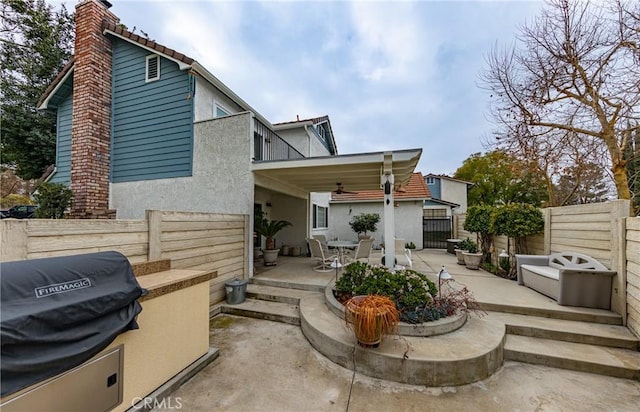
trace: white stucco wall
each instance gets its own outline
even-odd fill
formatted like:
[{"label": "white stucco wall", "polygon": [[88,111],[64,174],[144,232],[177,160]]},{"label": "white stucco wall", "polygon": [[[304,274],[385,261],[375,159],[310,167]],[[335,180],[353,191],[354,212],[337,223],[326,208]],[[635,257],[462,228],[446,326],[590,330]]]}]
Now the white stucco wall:
[{"label": "white stucco wall", "polygon": [[441,199],[446,201],[455,203],[461,206],[455,209],[454,209],[453,213],[458,214],[462,214],[466,213],[467,207],[467,184],[465,183],[454,181],[447,179],[440,179],[441,183]]},{"label": "white stucco wall", "polygon": [[[330,154],[326,147],[319,141],[315,133],[311,132],[308,133],[303,126],[285,129],[280,129],[276,128],[276,133],[302,154],[306,157],[328,156]],[[309,130],[313,129],[313,126],[308,126]]]},{"label": "white stucco wall", "polygon": [[303,127],[290,129],[276,130],[276,133],[305,157],[310,157],[309,138]]},{"label": "white stucco wall", "polygon": [[111,185],[111,203],[110,207],[117,210],[117,219],[143,219],[146,209],[244,214],[253,214],[253,201],[254,181],[251,169],[252,120],[250,112],[194,123],[193,175],[190,177],[117,183]]},{"label": "white stucco wall", "polygon": [[[329,213],[329,234],[328,239],[338,238],[348,240],[357,240],[357,236],[348,224],[352,217],[361,213],[379,213],[381,220],[377,226],[378,230],[373,233],[369,233],[376,239],[373,246],[378,247],[383,241],[384,215],[382,202],[365,202],[363,203],[332,203]],[[395,218],[395,234],[397,238],[403,238],[407,242],[413,241],[417,249],[422,249],[423,242],[422,225],[422,201],[399,201],[399,207],[394,208]]]},{"label": "white stucco wall", "polygon": [[313,229],[313,206],[314,204],[321,207],[325,207],[329,208],[328,212],[329,216],[329,220],[328,225],[330,225],[331,217],[330,201],[331,197],[331,192],[313,192],[310,194],[309,215],[309,229],[311,236],[318,235],[324,235],[328,239],[330,239],[330,233],[329,226],[326,228],[321,228]]},{"label": "white stucco wall", "polygon": [[196,93],[194,99],[194,120],[197,122],[212,119],[216,117],[215,104],[219,104],[224,109],[232,114],[238,113],[244,110],[208,82],[200,77],[196,77]]},{"label": "white stucco wall", "polygon": [[292,226],[287,227],[277,234],[276,239],[277,248],[283,245],[306,247],[307,225],[306,199],[302,199],[289,196],[256,186],[254,203],[260,204],[266,218],[273,220],[285,220],[291,222]]},{"label": "white stucco wall", "polygon": [[330,155],[330,154],[326,147],[322,144],[315,132],[311,132],[310,139],[310,152],[309,156],[313,157],[322,156],[326,156]]}]

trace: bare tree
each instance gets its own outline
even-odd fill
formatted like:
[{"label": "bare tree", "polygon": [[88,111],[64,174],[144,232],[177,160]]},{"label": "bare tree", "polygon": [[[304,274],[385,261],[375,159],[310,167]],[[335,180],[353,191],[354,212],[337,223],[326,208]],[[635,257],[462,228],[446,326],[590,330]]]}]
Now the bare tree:
[{"label": "bare tree", "polygon": [[[619,199],[631,199],[624,151],[628,144],[631,129],[636,128],[640,117],[640,31],[639,26],[640,2],[619,0],[595,4],[578,0],[552,0],[547,2],[540,14],[531,24],[522,26],[515,45],[503,49],[495,48],[487,58],[488,68],[481,74],[482,86],[490,91],[492,100],[490,113],[500,127],[496,132],[499,145],[521,156],[537,160],[551,181],[554,175],[568,166],[575,168],[575,162],[592,163],[594,154],[603,153],[607,156],[599,162],[609,166]],[[555,172],[549,169],[555,162],[560,162],[555,165]]]}]

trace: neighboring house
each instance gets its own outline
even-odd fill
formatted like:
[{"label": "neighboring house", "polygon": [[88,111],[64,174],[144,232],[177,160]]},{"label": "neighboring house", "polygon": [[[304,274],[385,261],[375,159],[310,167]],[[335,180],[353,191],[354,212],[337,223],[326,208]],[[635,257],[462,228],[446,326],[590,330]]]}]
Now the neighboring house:
[{"label": "neighboring house", "polygon": [[[336,191],[331,193],[331,202],[329,222],[329,237],[334,238],[357,240],[357,235],[348,224],[352,217],[361,213],[379,213],[382,221],[378,224],[378,230],[370,235],[376,239],[373,245],[378,246],[383,242],[384,217],[383,212],[383,190],[348,192],[348,186],[344,186],[344,191]],[[402,238],[407,242],[413,242],[418,250],[423,248],[423,202],[431,196],[421,173],[414,173],[407,184],[394,191],[395,227],[395,237]]]},{"label": "neighboring house", "polygon": [[[336,181],[347,175],[350,186],[359,190],[378,189],[382,173],[394,176],[397,183],[407,183],[420,158],[421,149],[345,155],[339,156],[328,116],[273,125],[194,59],[126,29],[109,9],[110,3],[97,0],[83,0],[76,5],[75,55],[45,92],[38,104],[39,110],[50,110],[57,114],[56,166],[51,181],[68,184],[75,193],[70,218],[142,218],[147,210],[170,210],[238,214],[248,215],[252,227],[254,210],[263,209],[269,219],[286,219],[293,223],[278,235],[277,244],[303,245],[312,230],[314,211],[320,215],[317,224],[322,225],[322,207],[329,206],[326,196],[311,193],[332,191]],[[229,264],[237,268],[253,266],[248,263],[232,259]],[[246,244],[252,244],[252,236],[247,233]]]},{"label": "neighboring house", "polygon": [[281,123],[276,123],[272,126],[276,132],[292,146],[302,153],[306,153],[307,157],[334,155],[338,155],[335,139],[328,116],[322,116],[322,117],[292,121]]},{"label": "neighboring house", "polygon": [[448,217],[454,214],[462,214],[466,213],[467,207],[467,196],[468,188],[474,184],[444,175],[427,174],[424,177],[425,182],[431,194],[431,199],[424,201],[424,216],[428,218],[435,218]]}]

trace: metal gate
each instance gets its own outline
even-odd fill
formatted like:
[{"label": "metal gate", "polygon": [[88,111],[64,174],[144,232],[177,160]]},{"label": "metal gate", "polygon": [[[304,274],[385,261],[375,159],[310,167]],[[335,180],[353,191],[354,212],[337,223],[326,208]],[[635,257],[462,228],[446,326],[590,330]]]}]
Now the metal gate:
[{"label": "metal gate", "polygon": [[445,249],[447,246],[446,240],[452,238],[452,217],[436,218],[431,218],[423,217],[423,248],[438,248]]}]

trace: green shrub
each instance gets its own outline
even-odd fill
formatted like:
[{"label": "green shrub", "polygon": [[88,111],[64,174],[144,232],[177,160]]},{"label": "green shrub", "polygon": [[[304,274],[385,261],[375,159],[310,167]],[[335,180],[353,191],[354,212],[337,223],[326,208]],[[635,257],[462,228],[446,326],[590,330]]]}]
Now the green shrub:
[{"label": "green shrub", "polygon": [[335,290],[340,294],[348,296],[367,295],[378,295],[387,296],[395,302],[399,310],[416,307],[430,303],[438,292],[436,285],[425,274],[412,270],[400,270],[393,272],[382,266],[372,266],[362,262],[354,262],[346,266],[335,286]]},{"label": "green shrub", "polygon": [[516,238],[525,237],[539,233],[544,230],[544,220],[541,210],[532,205],[520,203],[501,205],[496,208],[491,217],[490,224],[492,232],[499,235],[505,235],[509,237]]},{"label": "green shrub", "polygon": [[411,241],[405,244],[405,248],[410,249],[416,249],[416,247],[414,243],[414,242]]},{"label": "green shrub", "polygon": [[455,247],[460,250],[466,251],[470,253],[477,253],[477,244],[468,238],[465,239],[457,243]]},{"label": "green shrub", "polygon": [[[527,248],[526,237],[532,235],[540,233],[544,230],[544,220],[541,210],[532,205],[521,203],[514,203],[500,206],[492,213],[490,225],[493,232],[498,235],[504,235],[514,239],[515,249],[515,254],[527,254]],[[499,263],[500,268],[507,271],[510,277],[515,277],[515,262],[511,259],[502,259]]]},{"label": "green shrub", "polygon": [[491,218],[494,208],[493,206],[485,205],[476,205],[468,208],[463,226],[464,230],[478,234],[480,241],[480,248],[484,256],[485,261],[489,260],[492,241],[493,232],[490,225]]},{"label": "green shrub", "polygon": [[380,221],[380,215],[377,213],[362,213],[351,218],[349,224],[353,231],[357,234],[362,234],[366,235],[368,231],[369,232],[375,232],[377,229],[377,225]]},{"label": "green shrub", "polygon": [[36,218],[62,219],[64,217],[64,213],[70,206],[73,195],[71,189],[63,184],[57,183],[41,183],[38,187],[34,198],[39,206],[35,213]]}]

